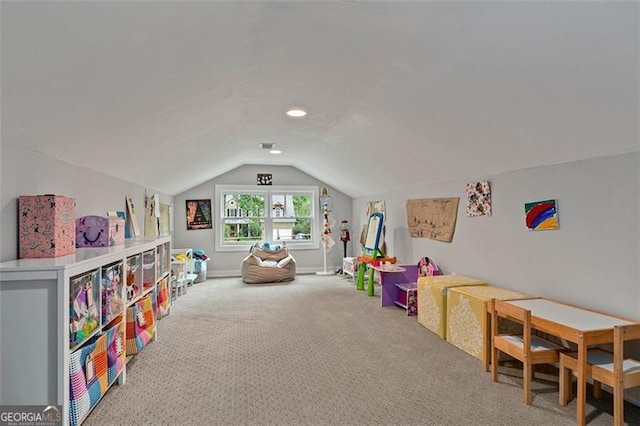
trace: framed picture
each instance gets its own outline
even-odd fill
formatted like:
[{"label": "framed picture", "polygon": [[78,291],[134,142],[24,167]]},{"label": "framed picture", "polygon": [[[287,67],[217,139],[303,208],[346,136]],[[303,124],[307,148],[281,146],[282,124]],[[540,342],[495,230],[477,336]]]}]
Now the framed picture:
[{"label": "framed picture", "polygon": [[525,203],[525,219],[527,230],[554,230],[558,229],[558,219],[557,200],[553,199],[538,201]]},{"label": "framed picture", "polygon": [[257,184],[260,185],[272,185],[272,174],[257,174]]},{"label": "framed picture", "polygon": [[203,199],[201,200],[186,200],[186,210],[187,230],[212,229],[212,220],[211,199]]}]

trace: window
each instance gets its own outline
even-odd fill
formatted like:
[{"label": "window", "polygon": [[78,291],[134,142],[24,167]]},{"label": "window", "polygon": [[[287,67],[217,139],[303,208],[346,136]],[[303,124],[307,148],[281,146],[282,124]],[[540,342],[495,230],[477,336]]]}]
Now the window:
[{"label": "window", "polygon": [[218,235],[216,239],[216,250],[227,251],[241,251],[248,250],[248,246],[257,241],[286,241],[289,248],[319,248],[319,242],[317,214],[318,187],[310,187],[270,186],[268,190],[261,186],[216,185],[217,214],[219,218]]}]

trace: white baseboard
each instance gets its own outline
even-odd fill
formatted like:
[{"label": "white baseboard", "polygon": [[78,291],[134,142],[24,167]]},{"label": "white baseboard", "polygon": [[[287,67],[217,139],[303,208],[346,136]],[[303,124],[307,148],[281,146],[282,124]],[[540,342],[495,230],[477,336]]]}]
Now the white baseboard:
[{"label": "white baseboard", "polygon": [[[239,269],[233,270],[207,270],[207,278],[212,278],[235,277],[240,277],[241,273]],[[297,267],[296,274],[314,274],[319,271],[323,270],[322,266],[321,268],[314,267]],[[326,268],[329,271],[337,271],[341,267],[334,266]]]}]

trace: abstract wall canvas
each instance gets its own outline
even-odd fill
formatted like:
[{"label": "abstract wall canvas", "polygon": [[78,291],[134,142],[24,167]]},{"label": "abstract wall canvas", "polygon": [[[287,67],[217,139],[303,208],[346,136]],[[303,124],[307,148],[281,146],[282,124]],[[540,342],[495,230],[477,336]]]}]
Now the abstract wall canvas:
[{"label": "abstract wall canvas", "polygon": [[528,230],[551,230],[558,229],[558,219],[557,200],[553,199],[549,200],[539,201],[525,203],[525,216],[526,226]]},{"label": "abstract wall canvas", "polygon": [[467,217],[475,217],[484,215],[491,216],[491,194],[489,181],[485,181],[473,182],[467,183],[465,190],[467,198]]},{"label": "abstract wall canvas", "polygon": [[186,200],[187,226],[187,230],[212,229],[212,220],[211,199],[203,199],[201,200]]},{"label": "abstract wall canvas", "polygon": [[272,174],[266,174],[258,173],[257,176],[257,184],[260,185],[272,185]]},{"label": "abstract wall canvas", "polygon": [[426,238],[434,239],[439,241],[448,242],[452,241],[456,223],[459,197],[453,198],[413,199],[407,200],[406,206],[408,229],[411,237]]},{"label": "abstract wall canvas", "polygon": [[159,205],[159,194],[153,194],[149,195],[145,193],[145,197],[144,198],[145,202],[144,227],[144,235],[147,237],[151,237],[155,238],[160,235],[159,230],[159,218],[160,214]]}]

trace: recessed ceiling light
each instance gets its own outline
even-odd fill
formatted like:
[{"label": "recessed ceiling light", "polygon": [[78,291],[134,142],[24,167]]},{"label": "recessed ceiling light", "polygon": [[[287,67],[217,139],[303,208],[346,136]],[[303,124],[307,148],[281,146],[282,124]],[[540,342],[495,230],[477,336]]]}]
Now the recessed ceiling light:
[{"label": "recessed ceiling light", "polygon": [[273,149],[269,151],[272,154],[281,154],[282,152],[281,150]]},{"label": "recessed ceiling light", "polygon": [[289,109],[286,113],[288,116],[297,118],[306,116],[307,112],[305,110],[297,108],[292,108],[294,109]]}]

